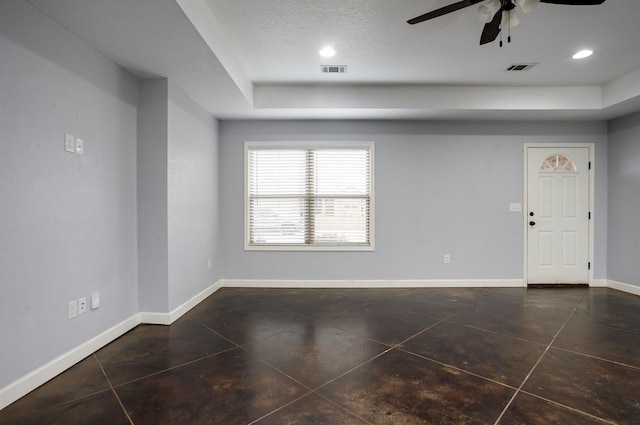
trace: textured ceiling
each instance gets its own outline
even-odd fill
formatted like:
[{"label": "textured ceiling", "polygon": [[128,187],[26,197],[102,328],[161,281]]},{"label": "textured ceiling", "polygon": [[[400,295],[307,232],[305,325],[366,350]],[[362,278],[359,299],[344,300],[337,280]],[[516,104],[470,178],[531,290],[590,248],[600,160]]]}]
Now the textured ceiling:
[{"label": "textured ceiling", "polygon": [[[219,118],[368,118],[507,119],[605,119],[636,110],[640,105],[640,0],[608,0],[601,6],[568,6],[541,4],[530,14],[519,13],[520,25],[511,31],[512,42],[500,48],[497,42],[482,46],[477,45],[483,24],[478,18],[476,5],[411,27],[405,20],[455,1],[451,0],[107,0],[26,0],[135,75],[143,77],[166,77]],[[349,65],[347,75],[320,74],[320,64]],[[533,69],[515,74],[503,71],[512,63],[539,63]],[[582,48],[591,48],[596,54],[582,61],[571,60],[571,54]],[[325,45],[333,45],[338,52],[334,58],[324,60],[316,52]]]},{"label": "textured ceiling", "polygon": [[[205,0],[209,6],[251,79],[260,82],[286,82],[327,81],[327,76],[320,75],[318,65],[325,61],[316,52],[325,44],[334,45],[339,54],[328,62],[349,65],[349,73],[340,81],[445,84],[490,84],[567,85],[602,84],[640,67],[640,55],[625,55],[624,48],[637,49],[640,38],[637,21],[640,16],[640,1],[609,0],[605,5],[582,7],[541,4],[530,14],[518,13],[522,24],[512,30],[512,42],[499,49],[498,42],[479,47],[479,38],[483,25],[474,6],[413,26],[406,24],[407,19],[456,0],[402,0],[398,1],[344,0],[305,1],[287,0]],[[518,62],[541,64],[526,74],[507,74],[502,72],[509,64]],[[587,62],[571,61],[570,56],[585,45],[599,53]]]}]

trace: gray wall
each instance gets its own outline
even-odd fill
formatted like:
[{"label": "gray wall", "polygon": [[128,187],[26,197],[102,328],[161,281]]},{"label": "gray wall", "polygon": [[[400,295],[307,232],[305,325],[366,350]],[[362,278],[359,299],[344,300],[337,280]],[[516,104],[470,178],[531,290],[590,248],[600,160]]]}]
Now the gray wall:
[{"label": "gray wall", "polygon": [[165,79],[141,80],[138,111],[138,141],[137,145],[138,161],[137,165],[138,205],[138,276],[139,308],[145,312],[169,312],[168,241],[168,195],[167,191],[168,173],[168,81]]},{"label": "gray wall", "polygon": [[[607,131],[605,123],[577,123],[342,121],[226,121],[219,123],[164,79],[140,82],[21,0],[0,1],[0,257],[0,389],[21,377],[141,311],[167,313],[223,277],[255,279],[513,279],[522,277],[522,217],[508,212],[509,202],[522,202],[523,142],[596,142],[596,276],[639,285],[637,260],[639,234],[634,214],[638,207],[640,115],[634,115],[610,123],[610,155],[607,159]],[[247,140],[370,140],[376,142],[376,251],[351,253],[243,252],[243,142]],[[89,294],[100,290],[103,306],[69,321],[66,316],[67,302]],[[63,151],[64,133],[85,139],[85,156]],[[607,192],[611,196],[608,247],[611,261],[607,262]],[[443,253],[452,254],[452,264],[442,265]]]},{"label": "gray wall", "polygon": [[[218,215],[217,211],[218,185],[217,120],[165,79],[141,80],[140,87],[138,141],[138,160],[139,284],[140,310],[145,312],[168,313],[219,280],[218,257]],[[211,269],[207,266],[211,258]]]},{"label": "gray wall", "polygon": [[[128,318],[138,311],[136,235],[136,115],[138,91],[137,80],[24,2],[15,0],[3,0],[0,4],[0,339],[0,388]],[[86,313],[67,321],[67,302],[89,294],[100,290],[102,302],[100,309]],[[64,152],[64,133],[85,139],[84,156]]]},{"label": "gray wall", "polygon": [[[453,122],[363,121],[223,121],[220,126],[221,216],[221,244],[221,268],[223,277],[242,279],[521,279],[523,275],[523,238],[522,215],[508,212],[509,202],[523,202],[523,143],[596,143],[596,237],[595,278],[606,278],[606,195],[607,139],[605,123]],[[243,244],[243,142],[256,140],[301,141],[318,140],[375,141],[376,252],[244,252]],[[444,253],[451,254],[451,264],[444,265],[442,259]]]},{"label": "gray wall", "polygon": [[[220,279],[218,244],[218,121],[164,79],[139,81],[23,1],[10,0],[0,3],[0,125],[2,140],[0,144],[0,329],[0,389],[139,312],[168,313]],[[100,290],[102,307],[67,321],[67,302],[89,294]],[[85,140],[84,156],[63,151],[65,132]]]},{"label": "gray wall", "polygon": [[[168,115],[168,233],[169,311],[173,310],[220,279],[218,260],[218,121],[183,93],[170,85],[169,90]],[[207,267],[211,258],[211,270]]]},{"label": "gray wall", "polygon": [[640,209],[640,113],[614,120],[609,123],[609,153],[608,186],[609,211],[608,216],[608,278],[620,282],[640,286],[640,264],[638,260],[640,251],[640,225],[638,221]]}]

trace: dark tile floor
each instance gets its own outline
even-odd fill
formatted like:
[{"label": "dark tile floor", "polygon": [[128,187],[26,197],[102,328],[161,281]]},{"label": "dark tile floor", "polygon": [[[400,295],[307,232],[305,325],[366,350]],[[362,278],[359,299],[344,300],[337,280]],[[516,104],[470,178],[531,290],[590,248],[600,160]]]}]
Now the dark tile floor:
[{"label": "dark tile floor", "polygon": [[294,289],[224,289],[217,292],[169,327],[141,325],[0,412],[0,424],[190,424],[358,424],[640,424],[640,298],[608,289],[348,289],[344,290]]}]

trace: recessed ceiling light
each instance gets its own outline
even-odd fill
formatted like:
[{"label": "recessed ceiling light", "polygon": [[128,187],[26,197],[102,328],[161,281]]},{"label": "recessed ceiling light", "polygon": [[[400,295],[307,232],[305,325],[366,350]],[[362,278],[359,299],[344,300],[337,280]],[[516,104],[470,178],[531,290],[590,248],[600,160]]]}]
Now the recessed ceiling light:
[{"label": "recessed ceiling light", "polygon": [[593,51],[589,50],[581,50],[573,55],[573,58],[576,59],[581,59],[586,58],[592,55],[593,53]]},{"label": "recessed ceiling light", "polygon": [[331,47],[325,47],[319,51],[319,54],[324,57],[333,57],[336,53],[336,51]]}]

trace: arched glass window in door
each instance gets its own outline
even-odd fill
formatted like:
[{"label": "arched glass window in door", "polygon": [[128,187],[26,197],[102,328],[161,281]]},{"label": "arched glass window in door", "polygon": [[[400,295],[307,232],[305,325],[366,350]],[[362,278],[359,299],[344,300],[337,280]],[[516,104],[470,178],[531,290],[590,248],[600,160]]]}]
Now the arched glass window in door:
[{"label": "arched glass window in door", "polygon": [[544,160],[540,168],[540,172],[576,172],[577,168],[575,164],[572,159],[564,155],[560,154],[553,154]]}]

